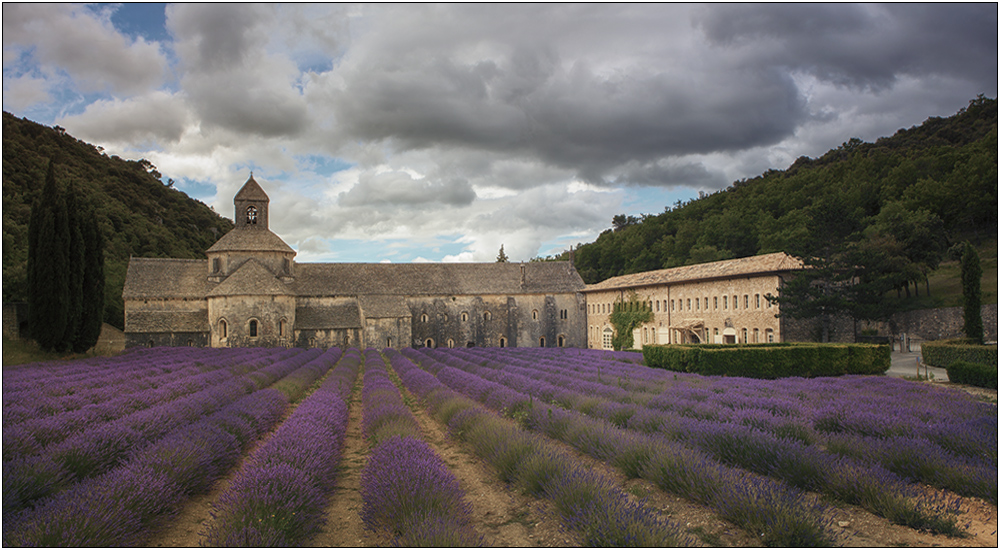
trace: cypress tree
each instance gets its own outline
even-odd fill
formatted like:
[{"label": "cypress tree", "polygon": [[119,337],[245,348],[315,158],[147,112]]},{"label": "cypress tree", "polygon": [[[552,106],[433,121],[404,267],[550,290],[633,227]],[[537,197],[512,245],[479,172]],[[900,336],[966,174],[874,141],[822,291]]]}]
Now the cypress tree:
[{"label": "cypress tree", "polygon": [[961,259],[961,276],[963,292],[964,323],[963,330],[966,336],[979,344],[983,344],[984,334],[981,312],[982,295],[981,290],[981,284],[982,270],[977,252],[970,243],[966,241]]},{"label": "cypress tree", "polygon": [[69,241],[66,249],[68,277],[67,296],[67,316],[66,327],[63,339],[65,348],[74,348],[78,330],[81,324],[84,269],[84,240],[81,228],[82,219],[75,186],[71,181],[65,195],[67,221],[69,233]]},{"label": "cypress tree", "polygon": [[84,352],[94,346],[98,341],[104,317],[104,246],[103,237],[94,210],[89,208],[86,219],[82,224],[82,229],[84,245],[84,263],[82,289],[81,319],[76,338],[73,343],[73,350],[80,353]]},{"label": "cypress tree", "polygon": [[32,337],[45,350],[65,351],[67,344],[65,337],[67,323],[69,278],[67,249],[70,239],[65,200],[56,183],[53,163],[50,159],[41,196],[33,207],[31,219],[33,227],[29,231],[29,262],[32,270],[28,273],[29,282],[29,324]]}]

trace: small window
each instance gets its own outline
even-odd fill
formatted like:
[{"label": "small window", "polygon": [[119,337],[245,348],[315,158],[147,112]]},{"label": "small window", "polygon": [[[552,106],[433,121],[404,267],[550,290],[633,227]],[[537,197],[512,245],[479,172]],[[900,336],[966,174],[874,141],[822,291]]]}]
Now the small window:
[{"label": "small window", "polygon": [[464,322],[468,321],[468,313],[466,312],[462,312],[461,317],[462,321]]},{"label": "small window", "polygon": [[224,319],[219,321],[219,334],[221,339],[226,339],[228,336],[228,324]]},{"label": "small window", "polygon": [[246,223],[249,225],[255,225],[257,222],[257,208],[254,206],[249,206],[246,211]]},{"label": "small window", "polygon": [[432,348],[434,347],[434,343],[433,339],[429,339],[425,340],[425,346],[428,348]]},{"label": "small window", "polygon": [[537,320],[538,318],[538,312],[537,310],[533,310],[532,313],[532,318],[533,320]]},{"label": "small window", "polygon": [[744,295],[744,307],[745,309],[749,309],[749,295]]},{"label": "small window", "polygon": [[753,328],[753,343],[758,343],[759,341],[759,329],[755,328],[754,330]]},{"label": "small window", "polygon": [[690,311],[691,311],[692,307],[691,303],[691,299],[687,299],[687,310]]},{"label": "small window", "polygon": [[504,348],[506,347],[506,339],[502,337],[501,337],[499,341],[499,347]]},{"label": "small window", "polygon": [[491,313],[488,311],[484,313],[483,317],[484,321],[490,321],[491,319]]},{"label": "small window", "polygon": [[442,318],[444,322],[448,322],[449,321],[449,317],[448,314],[443,314]]},{"label": "small window", "polygon": [[539,347],[545,347],[545,338],[543,337],[542,336],[539,340]]},{"label": "small window", "polygon": [[564,336],[560,335],[557,339],[557,344],[560,348],[564,347],[565,341],[565,340]]},{"label": "small window", "polygon": [[221,263],[219,258],[214,258],[212,262],[213,270],[214,273],[218,273],[220,271],[221,267]]},{"label": "small window", "polygon": [[284,270],[285,273],[290,273],[290,271],[291,261],[287,258],[285,258],[283,262]]},{"label": "small window", "polygon": [[421,317],[421,322],[426,323],[427,323],[428,319],[428,315],[426,314],[422,314]]},{"label": "small window", "polygon": [[254,338],[258,336],[258,322],[255,320],[249,320],[249,326],[248,331],[249,337]]},{"label": "small window", "polygon": [[732,298],[733,298],[732,302],[732,306],[734,310],[738,309],[738,297],[737,295],[733,295]]},{"label": "small window", "polygon": [[713,309],[717,310],[718,308],[718,297],[713,297]]},{"label": "small window", "polygon": [[386,339],[386,347],[388,348],[392,348],[392,341],[391,337]]},{"label": "small window", "polygon": [[279,322],[279,336],[281,337],[285,337],[286,335],[286,326],[287,322],[286,319],[281,319]]},{"label": "small window", "polygon": [[723,296],[723,309],[728,309],[728,296]]},{"label": "small window", "polygon": [[741,332],[742,338],[742,343],[748,343],[748,330],[744,327]]},{"label": "small window", "polygon": [[447,343],[448,348],[454,348],[455,344],[454,340],[453,339],[449,339],[448,338]]}]

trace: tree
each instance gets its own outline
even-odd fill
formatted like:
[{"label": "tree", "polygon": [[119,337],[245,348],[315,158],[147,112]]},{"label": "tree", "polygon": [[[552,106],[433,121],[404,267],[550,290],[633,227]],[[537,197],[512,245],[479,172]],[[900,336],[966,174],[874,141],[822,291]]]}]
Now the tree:
[{"label": "tree", "polygon": [[966,336],[979,344],[983,344],[984,330],[982,321],[981,306],[982,301],[981,284],[982,270],[977,251],[967,240],[964,245],[961,261],[961,276],[963,292],[964,323],[963,330]]},{"label": "tree", "polygon": [[54,163],[50,159],[41,195],[33,207],[29,232],[29,262],[30,270],[28,274],[29,298],[29,326],[32,338],[45,350],[64,351],[67,347],[65,339],[69,298],[69,264],[68,251],[70,235],[65,199],[55,180]]},{"label": "tree", "polygon": [[104,241],[96,215],[95,216],[92,208],[82,226],[84,246],[84,261],[82,283],[81,317],[76,336],[72,344],[73,350],[79,353],[85,352],[96,344],[99,338],[104,318],[104,288],[105,284],[104,263]]},{"label": "tree", "polygon": [[82,320],[83,279],[84,275],[84,253],[85,245],[81,228],[82,218],[75,185],[71,181],[65,193],[66,215],[69,233],[69,240],[66,247],[68,284],[66,293],[67,299],[66,328],[63,338],[64,345],[67,349],[72,348]]},{"label": "tree", "polygon": [[505,253],[503,243],[499,249],[499,253],[496,260],[496,263],[507,263],[509,259],[507,255]]}]

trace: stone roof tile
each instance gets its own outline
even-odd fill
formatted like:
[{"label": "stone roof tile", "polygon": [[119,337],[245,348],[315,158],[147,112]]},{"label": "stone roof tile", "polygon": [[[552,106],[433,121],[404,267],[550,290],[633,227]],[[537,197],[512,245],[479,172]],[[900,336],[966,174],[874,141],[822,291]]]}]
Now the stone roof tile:
[{"label": "stone roof tile", "polygon": [[123,290],[123,299],[155,299],[176,298],[203,299],[208,291],[216,284],[207,280],[208,269],[207,260],[146,258],[130,258]]},{"label": "stone roof tile", "polygon": [[404,298],[400,296],[370,295],[360,295],[359,300],[360,306],[365,318],[391,318],[410,317],[412,314]]},{"label": "stone roof tile", "polygon": [[233,200],[269,201],[269,198],[262,188],[251,175],[240,190],[239,190]]},{"label": "stone roof tile", "polygon": [[768,273],[777,273],[798,270],[804,268],[801,261],[783,252],[769,254],[652,271],[613,277],[599,283],[587,285],[584,292],[590,292],[695,281],[727,278]]},{"label": "stone roof tile", "polygon": [[278,236],[268,229],[245,229],[235,228],[227,233],[208,249],[208,253],[233,251],[252,252],[265,252],[274,251],[294,254],[296,252]]},{"label": "stone roof tile", "polygon": [[240,295],[247,296],[259,296],[290,295],[294,294],[285,284],[255,259],[250,259],[244,263],[235,271],[213,289],[207,293],[207,297],[232,296]]},{"label": "stone roof tile", "polygon": [[[530,293],[541,294],[575,292],[582,291],[585,285],[577,272],[566,262],[533,262],[529,263],[472,263],[366,264],[346,263],[299,264],[296,267],[296,293],[300,296],[321,296],[382,295],[386,296],[465,295],[509,295]],[[524,269],[524,285],[521,274],[522,265]]]},{"label": "stone roof tile", "polygon": [[353,301],[347,304],[328,306],[300,306],[295,309],[295,330],[320,330],[354,328],[361,328],[360,314],[357,302]]}]

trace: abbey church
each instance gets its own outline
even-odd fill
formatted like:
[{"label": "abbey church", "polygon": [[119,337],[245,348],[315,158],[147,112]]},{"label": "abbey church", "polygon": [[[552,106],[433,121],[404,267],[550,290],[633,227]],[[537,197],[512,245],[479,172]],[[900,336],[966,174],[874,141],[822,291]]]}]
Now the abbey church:
[{"label": "abbey church", "polygon": [[269,197],[251,176],[234,198],[236,226],[208,249],[204,260],[131,258],[124,287],[126,346],[271,347],[464,347],[468,346],[513,347],[586,347],[587,329],[584,283],[570,262],[378,264],[362,263],[296,263],[294,250],[269,229]]}]

